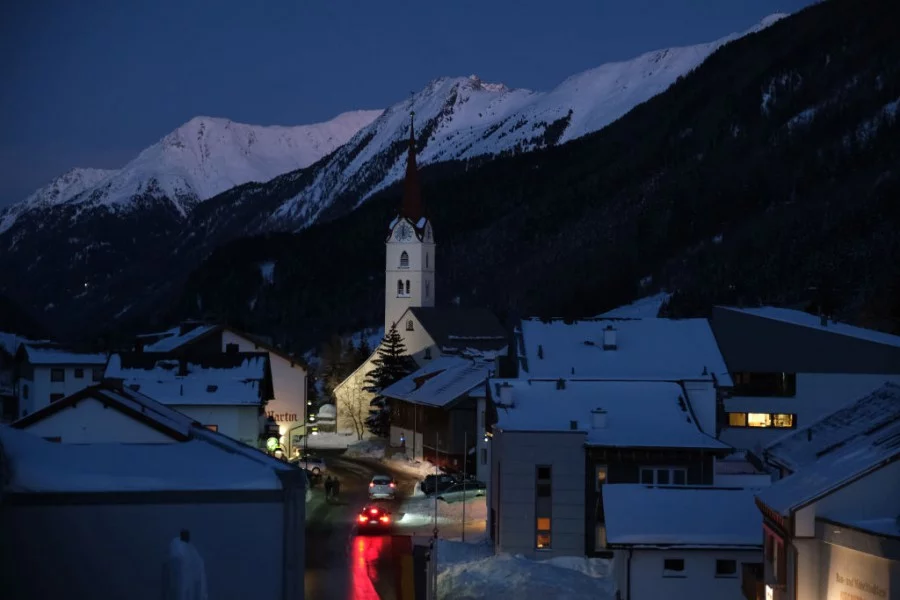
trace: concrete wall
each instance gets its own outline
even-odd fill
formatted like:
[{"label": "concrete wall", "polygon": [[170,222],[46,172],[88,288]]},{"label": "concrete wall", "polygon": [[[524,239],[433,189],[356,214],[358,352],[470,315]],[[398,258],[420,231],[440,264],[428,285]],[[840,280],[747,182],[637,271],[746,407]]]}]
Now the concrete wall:
[{"label": "concrete wall", "polygon": [[[266,406],[267,416],[273,416],[285,439],[281,442],[286,443],[288,430],[293,427],[304,424],[307,419],[307,373],[301,365],[275,353],[269,351],[269,358],[272,376],[274,392],[274,398],[270,399]],[[266,351],[252,341],[227,330],[222,333],[222,353],[229,343],[237,344],[240,352],[253,352]]]},{"label": "concrete wall", "polygon": [[62,443],[174,443],[174,439],[156,429],[138,421],[112,408],[104,407],[102,403],[93,398],[87,398],[78,402],[75,406],[53,414],[25,428],[30,433],[44,438],[59,437]]},{"label": "concrete wall", "polygon": [[[725,412],[787,413],[796,415],[795,426],[803,427],[868,394],[887,381],[900,382],[900,375],[893,374],[797,373],[795,397],[735,397],[724,400]],[[740,449],[746,449],[758,452],[791,430],[772,428],[739,428],[727,427],[727,417],[720,435],[721,440]]]},{"label": "concrete wall", "polygon": [[[585,552],[585,468],[584,433],[497,432],[492,440],[494,463],[489,505],[495,512],[499,528],[499,539],[495,539],[495,551],[512,553],[540,559],[556,556],[583,556]],[[536,469],[537,465],[548,465],[552,467],[551,480],[552,507],[551,524],[551,549],[536,550],[536,524],[535,511],[536,489]]]},{"label": "concrete wall", "polygon": [[[622,598],[629,600],[695,600],[699,598],[713,600],[742,600],[741,581],[741,563],[762,562],[762,550],[686,550],[673,548],[669,550],[634,549],[631,558],[630,594],[626,596],[628,551],[617,551],[614,566],[617,585],[623,591]],[[685,568],[682,577],[663,576],[664,559],[683,559]],[[737,561],[736,575],[732,577],[716,577],[716,561],[720,559]]]},{"label": "concrete wall", "polygon": [[217,425],[218,432],[253,447],[259,447],[259,422],[258,407],[254,405],[242,406],[214,406],[192,405],[187,406],[171,405],[172,408],[205,425]]},{"label": "concrete wall", "polygon": [[[40,598],[64,598],[100,600],[157,600],[161,598],[162,569],[170,541],[185,527],[191,531],[192,541],[205,561],[210,598],[218,600],[274,600],[282,598],[282,552],[284,534],[282,503],[157,504],[126,504],[34,506],[4,506],[0,516],[4,560],[0,562],[0,589],[5,600]],[[303,537],[302,526],[294,535]]]},{"label": "concrete wall", "polygon": [[[67,366],[53,367],[63,369],[65,374],[62,382],[51,382],[51,366],[34,366],[31,370],[32,378],[20,378],[17,385],[19,401],[19,417],[23,417],[36,411],[50,404],[50,394],[61,394],[66,397],[99,382],[93,381],[92,372],[94,367],[102,369],[104,365]],[[78,369],[83,370],[83,377],[77,379],[74,372]],[[24,399],[23,386],[28,386],[28,398]]]}]

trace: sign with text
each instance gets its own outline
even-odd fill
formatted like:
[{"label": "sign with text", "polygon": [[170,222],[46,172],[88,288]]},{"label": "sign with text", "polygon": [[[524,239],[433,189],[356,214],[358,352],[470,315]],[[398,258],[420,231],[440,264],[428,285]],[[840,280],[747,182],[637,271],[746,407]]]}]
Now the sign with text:
[{"label": "sign with text", "polygon": [[858,551],[830,544],[822,544],[820,559],[823,597],[829,600],[886,600],[891,597],[890,582],[890,561]]}]

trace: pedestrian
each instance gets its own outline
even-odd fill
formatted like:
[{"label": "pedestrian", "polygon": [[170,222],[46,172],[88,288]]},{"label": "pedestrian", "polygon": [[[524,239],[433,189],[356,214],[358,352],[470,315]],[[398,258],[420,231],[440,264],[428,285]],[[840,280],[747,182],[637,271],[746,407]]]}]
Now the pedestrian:
[{"label": "pedestrian", "polygon": [[326,499],[330,499],[332,494],[333,486],[333,481],[330,475],[325,478],[324,486],[326,495]]}]

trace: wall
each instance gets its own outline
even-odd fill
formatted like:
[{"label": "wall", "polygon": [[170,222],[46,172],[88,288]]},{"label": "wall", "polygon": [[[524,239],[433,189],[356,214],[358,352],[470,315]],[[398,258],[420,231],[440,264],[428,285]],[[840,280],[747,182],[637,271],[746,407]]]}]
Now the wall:
[{"label": "wall", "polygon": [[[68,396],[97,383],[92,377],[93,368],[103,369],[103,365],[68,366],[52,367],[61,368],[65,371],[64,382],[51,382],[51,367],[41,365],[25,370],[26,373],[30,371],[33,378],[20,378],[18,386],[20,417],[30,414],[50,404],[50,395],[59,393]],[[29,396],[27,400],[22,398],[23,385],[29,385]],[[75,370],[80,368],[83,372],[83,378],[75,378]]]},{"label": "wall", "polygon": [[334,391],[337,416],[336,423],[337,432],[351,432],[356,433],[352,420],[348,415],[348,412],[361,410],[363,415],[367,415],[370,401],[375,395],[363,389],[366,375],[375,366],[372,362],[376,356],[374,352],[362,365],[342,382]]},{"label": "wall", "polygon": [[[385,298],[385,332],[389,330],[392,323],[398,321],[406,310],[412,306],[434,306],[435,290],[435,244],[420,242],[415,236],[407,242],[390,241],[386,243]],[[397,280],[410,281],[410,296],[397,296]],[[400,268],[400,258],[403,251],[407,252],[409,259],[408,268]],[[426,297],[425,282],[431,283]],[[425,266],[425,257],[428,253],[428,267]],[[429,223],[426,234],[430,236],[430,225]],[[398,323],[398,329],[403,329]]]},{"label": "wall", "polygon": [[[892,374],[797,373],[795,397],[735,397],[724,400],[725,412],[791,413],[796,415],[795,427],[804,427],[845,405],[865,396],[887,381],[900,382],[900,375]],[[792,430],[771,428],[743,428],[723,427],[720,436],[721,440],[740,449],[747,449],[757,452]]]},{"label": "wall", "polygon": [[[497,432],[492,441],[495,462],[491,484],[490,506],[495,510],[499,528],[499,539],[495,548],[497,552],[520,553],[526,556],[541,559],[556,556],[584,556],[585,532],[584,506],[585,498],[585,454],[584,450],[585,434],[581,432],[566,433],[522,432]],[[539,464],[552,466],[551,481],[552,506],[551,525],[551,549],[536,550],[536,526],[535,511],[536,489],[536,468]]]},{"label": "wall", "polygon": [[[674,548],[667,550],[634,549],[631,560],[631,592],[628,600],[694,600],[701,598],[720,600],[742,600],[741,581],[741,562],[758,563],[762,561],[762,551],[742,550],[683,550]],[[663,577],[663,561],[668,558],[679,558],[685,561],[684,577]],[[737,570],[735,577],[716,577],[716,563],[718,559],[737,560]],[[619,551],[613,564],[617,574],[616,578],[621,590],[625,577],[623,573],[627,566],[627,551]]]},{"label": "wall", "polygon": [[[289,443],[288,432],[292,429],[307,422],[307,373],[301,365],[273,352],[268,352],[274,391],[274,398],[269,400],[266,406],[267,416],[273,416],[283,436],[282,443]],[[266,351],[254,342],[225,329],[222,334],[222,346],[221,351],[225,352],[228,343],[237,344],[240,351],[245,352]]]},{"label": "wall", "polygon": [[28,432],[41,437],[60,437],[62,443],[175,443],[174,439],[154,428],[138,421],[113,408],[105,408],[101,402],[93,398],[87,398],[78,402],[75,406],[53,414],[25,428]]},{"label": "wall", "polygon": [[486,420],[488,414],[487,409],[488,398],[477,398],[476,412],[477,414],[476,437],[477,444],[476,451],[476,476],[479,481],[485,482],[489,482],[491,477],[491,467],[492,463],[491,454],[491,439],[485,436],[488,431]]},{"label": "wall", "polygon": [[205,425],[218,425],[218,432],[255,448],[259,446],[259,423],[258,406],[254,405],[242,406],[214,406],[192,405],[188,406],[176,405],[169,405],[174,409]]},{"label": "wall", "polygon": [[4,599],[63,598],[102,600],[160,600],[162,569],[170,541],[186,527],[206,566],[209,597],[218,600],[280,600],[282,583],[282,550],[284,535],[304,536],[302,525],[294,532],[284,531],[281,502],[251,503],[217,502],[205,504],[164,503],[152,504],[95,504],[35,506],[4,506],[0,514],[0,524],[5,534],[0,538],[4,559],[0,563],[0,585]]},{"label": "wall", "polygon": [[[403,339],[404,344],[407,352],[416,362],[421,367],[427,365],[430,361],[440,357],[441,353],[434,341],[416,317],[412,313],[408,313],[403,316],[402,322],[398,326],[398,330]],[[408,321],[413,321],[413,329],[407,331]],[[424,357],[426,349],[430,349],[430,359]]]},{"label": "wall", "polygon": [[819,575],[819,588],[820,595],[814,598],[825,600],[886,600],[900,596],[900,561],[884,558],[834,544],[820,542],[820,563],[815,567]]}]

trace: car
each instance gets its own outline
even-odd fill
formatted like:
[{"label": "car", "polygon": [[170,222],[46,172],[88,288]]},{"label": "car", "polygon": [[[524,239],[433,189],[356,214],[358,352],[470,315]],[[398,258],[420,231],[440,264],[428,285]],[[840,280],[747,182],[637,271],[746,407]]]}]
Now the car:
[{"label": "car", "polygon": [[397,486],[395,481],[391,476],[385,475],[375,475],[369,483],[369,498],[374,499],[379,498],[390,499],[394,499]]},{"label": "car", "polygon": [[436,475],[427,475],[420,484],[421,491],[427,496],[438,493],[459,482],[460,478],[454,474],[443,473]]},{"label": "car", "polygon": [[320,457],[310,455],[296,458],[290,460],[291,463],[305,469],[313,474],[313,475],[318,476],[327,471],[327,467],[324,460]]},{"label": "car", "polygon": [[359,529],[370,531],[373,530],[387,530],[392,524],[391,513],[381,506],[374,504],[369,504],[362,509],[357,518],[357,525]]},{"label": "car", "polygon": [[486,492],[486,484],[473,479],[469,479],[455,484],[440,492],[436,499],[451,503],[472,499],[476,497],[484,496]]}]

